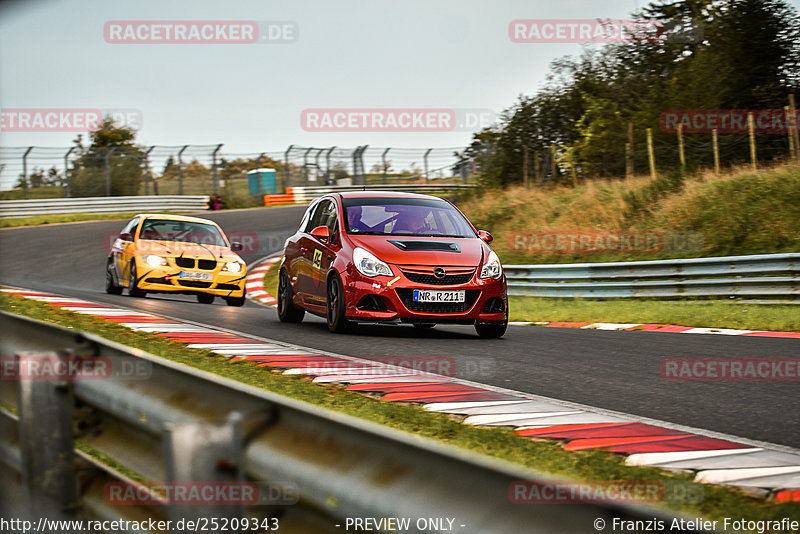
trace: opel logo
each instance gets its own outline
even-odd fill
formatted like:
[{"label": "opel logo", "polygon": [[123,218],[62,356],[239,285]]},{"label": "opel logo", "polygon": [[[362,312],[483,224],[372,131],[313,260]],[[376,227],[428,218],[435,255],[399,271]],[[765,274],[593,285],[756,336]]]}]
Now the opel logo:
[{"label": "opel logo", "polygon": [[440,267],[438,267],[434,269],[433,273],[434,277],[438,279],[441,279],[445,278],[446,273],[444,269]]}]

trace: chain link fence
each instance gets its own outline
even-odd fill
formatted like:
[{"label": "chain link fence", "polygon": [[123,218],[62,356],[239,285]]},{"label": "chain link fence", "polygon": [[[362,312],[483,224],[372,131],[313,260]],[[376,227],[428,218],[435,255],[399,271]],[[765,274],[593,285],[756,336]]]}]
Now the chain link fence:
[{"label": "chain link fence", "polygon": [[[221,145],[150,146],[141,147],[132,145],[123,147],[0,147],[0,199],[133,195],[219,195],[231,206],[256,205],[260,203],[260,195],[267,192],[283,192],[287,187],[325,185],[359,185],[425,183],[468,183],[474,180],[475,164],[464,156],[464,148],[331,147],[307,147],[292,145],[282,152],[242,153],[224,153]],[[254,190],[248,173],[274,170],[275,191]]]},{"label": "chain link fence", "polygon": [[446,148],[412,148],[359,146],[351,148],[334,147],[306,147],[291,145],[284,154],[284,182],[287,187],[325,185],[368,185],[402,183],[469,183],[474,179],[474,164],[464,156],[464,147]]}]

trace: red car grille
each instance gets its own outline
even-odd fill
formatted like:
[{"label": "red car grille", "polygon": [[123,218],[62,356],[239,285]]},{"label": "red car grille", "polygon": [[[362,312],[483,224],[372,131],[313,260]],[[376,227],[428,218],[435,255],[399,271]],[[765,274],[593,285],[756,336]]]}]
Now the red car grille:
[{"label": "red car grille", "polygon": [[445,270],[445,274],[443,278],[437,278],[434,274],[435,267],[409,266],[401,266],[400,270],[408,279],[415,283],[430,285],[455,285],[467,283],[471,280],[475,272],[476,268],[452,267],[441,267]]}]

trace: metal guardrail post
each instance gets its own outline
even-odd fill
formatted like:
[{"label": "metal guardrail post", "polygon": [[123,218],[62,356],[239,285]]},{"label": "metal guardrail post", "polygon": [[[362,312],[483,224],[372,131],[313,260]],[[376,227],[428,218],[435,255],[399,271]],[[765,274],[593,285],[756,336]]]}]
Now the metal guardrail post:
[{"label": "metal guardrail post", "polygon": [[[244,480],[243,469],[242,415],[235,411],[221,425],[205,422],[168,424],[165,429],[165,447],[167,478],[171,483],[211,483],[240,482]],[[234,504],[221,503],[194,505],[171,503],[169,509],[171,518],[175,521],[183,518],[196,520],[203,517],[241,518],[245,515],[242,504]]]},{"label": "metal guardrail post", "polygon": [[23,485],[28,493],[26,498],[29,508],[40,507],[42,499],[50,501],[65,511],[75,506],[78,498],[78,486],[73,456],[73,418],[74,402],[71,382],[67,380],[50,380],[26,375],[30,370],[47,366],[55,370],[59,364],[64,364],[63,357],[55,352],[21,352],[16,355],[17,372],[21,375],[18,385],[18,404],[20,423],[20,443]]}]

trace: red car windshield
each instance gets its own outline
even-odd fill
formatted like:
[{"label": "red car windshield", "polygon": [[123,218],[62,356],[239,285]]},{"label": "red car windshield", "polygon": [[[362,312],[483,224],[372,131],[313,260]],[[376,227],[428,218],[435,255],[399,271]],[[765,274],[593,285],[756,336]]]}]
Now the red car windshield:
[{"label": "red car windshield", "polygon": [[347,233],[365,235],[420,236],[455,237],[467,238],[477,236],[462,214],[450,204],[443,201],[419,199],[379,198],[345,198],[343,202],[345,213],[345,225]]}]

